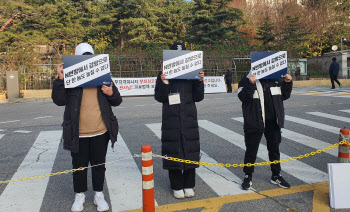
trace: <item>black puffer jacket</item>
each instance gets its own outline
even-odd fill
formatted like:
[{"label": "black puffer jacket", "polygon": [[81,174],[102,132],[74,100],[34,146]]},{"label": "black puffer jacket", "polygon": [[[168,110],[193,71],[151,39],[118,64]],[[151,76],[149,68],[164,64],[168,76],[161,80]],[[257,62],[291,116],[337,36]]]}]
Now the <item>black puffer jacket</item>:
[{"label": "black puffer jacket", "polygon": [[[264,95],[259,95],[258,89],[259,83],[262,89],[262,87],[258,79],[255,84],[251,84],[248,78],[243,77],[238,86],[238,96],[242,103],[242,107],[244,120],[244,132],[254,132],[258,131],[263,132],[265,128],[263,118],[261,100]],[[273,81],[274,86],[270,85],[268,87],[275,87],[275,95],[272,95],[272,99],[278,126],[282,129],[284,126],[284,120],[285,118],[283,101],[290,98],[293,83],[291,82],[288,83],[283,81],[282,79],[278,79]]]},{"label": "black puffer jacket", "polygon": [[339,69],[340,67],[338,62],[334,61],[333,61],[330,66],[329,70],[329,74],[332,76],[340,74],[339,73]]},{"label": "black puffer jacket", "polygon": [[[195,103],[204,100],[204,84],[202,81],[194,80],[169,80],[169,84],[163,83],[160,77],[161,73],[160,71],[157,80],[155,90],[155,99],[159,102],[163,103],[162,114],[162,134],[161,138],[162,144],[162,155],[195,161],[199,161],[200,157],[200,150],[199,133],[197,115],[197,111]],[[189,169],[197,168],[198,165],[175,162],[167,160],[163,160],[163,168],[171,170],[176,169],[186,170]],[[175,93],[179,90],[181,103],[174,105],[169,105],[168,98],[169,92]]]},{"label": "black puffer jacket", "polygon": [[[63,148],[72,152],[79,152],[79,123],[80,109],[83,91],[83,88],[79,88],[67,89],[64,88],[64,81],[60,79],[56,79],[53,84],[52,94],[52,98],[54,103],[59,106],[65,106],[64,118],[62,126],[63,128]],[[118,130],[119,129],[118,124],[117,118],[113,114],[111,106],[117,106],[121,104],[122,98],[117,88],[113,84],[113,95],[109,97],[101,92],[101,86],[97,87],[98,100],[102,116],[107,128],[112,144],[112,148],[117,140]]]}]

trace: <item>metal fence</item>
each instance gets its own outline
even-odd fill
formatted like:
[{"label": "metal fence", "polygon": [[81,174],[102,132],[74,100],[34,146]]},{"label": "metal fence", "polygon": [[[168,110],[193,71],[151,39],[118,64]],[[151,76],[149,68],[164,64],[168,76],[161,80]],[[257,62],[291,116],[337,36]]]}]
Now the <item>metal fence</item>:
[{"label": "metal fence", "polygon": [[[152,77],[157,76],[158,72],[162,70],[162,58],[142,57],[128,57],[124,56],[110,55],[111,73],[112,77],[123,77],[121,78],[132,77],[140,78],[145,77]],[[52,89],[53,80],[57,77],[56,68],[57,64],[52,62],[51,58],[44,64],[37,64],[30,66],[32,68],[24,67],[16,67],[19,73],[20,87],[21,90],[48,89]],[[238,82],[250,69],[250,57],[241,57],[235,58],[227,56],[228,57],[212,56],[204,56],[203,61],[203,69],[206,76],[220,76],[225,75],[227,68],[231,68],[233,72],[233,78],[234,82]],[[10,69],[0,63],[0,93],[3,93],[6,89],[6,71]]]}]

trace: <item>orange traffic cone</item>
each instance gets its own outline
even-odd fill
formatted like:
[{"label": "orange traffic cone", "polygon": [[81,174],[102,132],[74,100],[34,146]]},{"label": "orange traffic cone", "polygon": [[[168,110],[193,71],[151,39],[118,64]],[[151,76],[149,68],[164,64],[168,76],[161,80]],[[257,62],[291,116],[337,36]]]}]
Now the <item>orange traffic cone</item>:
[{"label": "orange traffic cone", "polygon": [[[337,162],[340,163],[349,163],[349,145],[345,144],[340,144],[339,147],[338,159]],[[349,143],[349,130],[344,127],[344,128],[340,130],[339,142],[342,141],[348,141]]]}]

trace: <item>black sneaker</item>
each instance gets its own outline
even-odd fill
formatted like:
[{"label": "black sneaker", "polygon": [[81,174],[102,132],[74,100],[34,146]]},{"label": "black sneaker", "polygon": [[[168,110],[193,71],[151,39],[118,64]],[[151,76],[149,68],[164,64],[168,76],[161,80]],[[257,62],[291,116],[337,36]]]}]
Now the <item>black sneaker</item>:
[{"label": "black sneaker", "polygon": [[275,184],[283,188],[290,188],[290,184],[286,181],[284,179],[280,174],[279,176],[275,177],[277,176],[272,176],[270,182],[273,184]]},{"label": "black sneaker", "polygon": [[340,84],[339,86],[340,90],[342,88],[342,84]]},{"label": "black sneaker", "polygon": [[241,187],[243,190],[247,190],[250,189],[250,188],[252,184],[252,176],[246,175],[245,176],[243,182],[241,185]]}]

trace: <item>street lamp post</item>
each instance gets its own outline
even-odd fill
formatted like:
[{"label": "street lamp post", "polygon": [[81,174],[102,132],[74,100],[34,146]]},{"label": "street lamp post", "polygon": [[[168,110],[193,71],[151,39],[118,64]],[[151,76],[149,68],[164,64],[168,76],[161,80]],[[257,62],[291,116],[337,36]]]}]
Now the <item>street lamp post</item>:
[{"label": "street lamp post", "polygon": [[341,37],[341,52],[343,50],[342,45],[343,47],[343,41],[346,42],[346,38],[345,37]]}]

